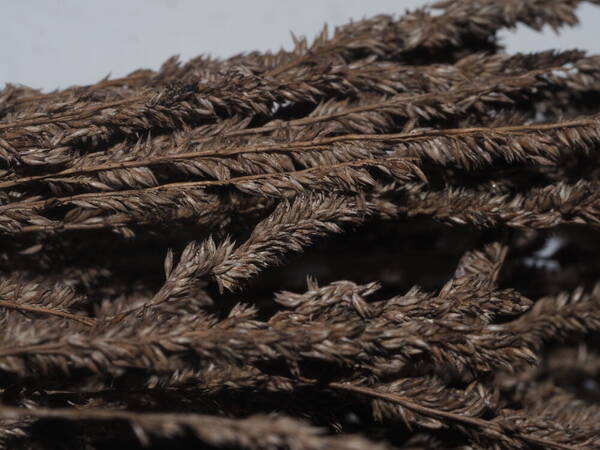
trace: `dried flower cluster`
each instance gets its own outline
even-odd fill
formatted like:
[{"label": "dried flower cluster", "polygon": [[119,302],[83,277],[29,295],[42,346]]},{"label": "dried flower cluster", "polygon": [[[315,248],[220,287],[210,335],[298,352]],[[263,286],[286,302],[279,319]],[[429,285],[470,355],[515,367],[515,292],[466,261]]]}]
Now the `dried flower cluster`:
[{"label": "dried flower cluster", "polygon": [[183,64],[172,58],[157,72],[142,70],[123,78],[47,93],[8,84],[0,95],[0,449],[218,448],[321,449],[539,448],[560,449],[600,448],[600,157],[600,58],[577,50],[508,55],[498,42],[497,31],[522,24],[536,29],[574,25],[579,0],[451,0],[397,17],[377,16],[324,32],[311,43],[296,37],[294,51],[243,54],[223,61],[200,57]]}]

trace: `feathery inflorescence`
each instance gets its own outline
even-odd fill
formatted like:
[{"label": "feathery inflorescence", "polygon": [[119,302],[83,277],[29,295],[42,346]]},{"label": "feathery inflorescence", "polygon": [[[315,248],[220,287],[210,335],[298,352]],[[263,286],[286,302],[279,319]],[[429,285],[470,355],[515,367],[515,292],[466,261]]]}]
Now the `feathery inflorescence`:
[{"label": "feathery inflorescence", "polygon": [[523,24],[537,30],[575,25],[579,0],[451,0],[394,17],[378,15],[323,32],[312,42],[294,36],[294,50],[271,53],[250,52],[223,60],[199,57],[184,64],[171,57],[158,71],[140,70],[122,78],[45,93],[21,86],[5,86],[0,97],[0,449],[198,448],[303,449],[549,448],[558,449],[600,448],[600,262],[600,57],[577,50],[507,54],[498,41],[497,31]]}]

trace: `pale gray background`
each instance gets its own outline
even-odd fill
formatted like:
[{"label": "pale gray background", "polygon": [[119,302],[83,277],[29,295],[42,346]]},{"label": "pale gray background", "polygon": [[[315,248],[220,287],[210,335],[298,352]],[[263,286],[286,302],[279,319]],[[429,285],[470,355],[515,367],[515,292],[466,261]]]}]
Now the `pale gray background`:
[{"label": "pale gray background", "polygon": [[[112,77],[119,77],[139,68],[157,69],[164,60],[177,53],[184,60],[203,53],[223,58],[243,51],[291,48],[290,29],[298,35],[314,36],[326,21],[332,26],[378,13],[395,14],[426,4],[424,0],[196,0],[0,0],[0,89],[7,82],[23,84],[48,91],[73,85],[93,83],[110,73]],[[558,38],[550,29],[539,35],[522,27],[515,32],[502,32],[504,40],[510,51],[531,51],[552,48],[581,48],[600,54],[600,8],[585,4],[580,9],[581,24],[578,28],[564,30]]]}]

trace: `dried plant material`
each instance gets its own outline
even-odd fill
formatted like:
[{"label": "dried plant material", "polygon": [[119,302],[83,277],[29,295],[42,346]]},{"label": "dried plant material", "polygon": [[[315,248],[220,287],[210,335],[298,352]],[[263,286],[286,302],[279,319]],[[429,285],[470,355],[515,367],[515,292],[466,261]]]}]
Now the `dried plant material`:
[{"label": "dried plant material", "polygon": [[294,36],[294,50],[274,53],[253,52],[221,60],[199,57],[183,64],[171,57],[158,71],[140,70],[125,77],[44,94],[25,87],[6,86],[0,96],[0,449],[186,448],[191,447],[269,449],[600,448],[600,354],[596,345],[600,326],[600,158],[600,57],[575,50],[509,55],[498,45],[497,31],[523,24],[535,29],[576,25],[578,0],[465,0],[444,2],[397,17],[376,16],[322,32],[313,42]]}]

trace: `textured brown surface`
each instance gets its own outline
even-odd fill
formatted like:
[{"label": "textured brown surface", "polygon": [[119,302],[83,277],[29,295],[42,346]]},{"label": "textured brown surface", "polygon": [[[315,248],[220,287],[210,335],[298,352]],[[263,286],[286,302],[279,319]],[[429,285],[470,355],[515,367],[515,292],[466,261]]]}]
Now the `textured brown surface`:
[{"label": "textured brown surface", "polygon": [[352,23],[308,41],[296,38],[294,51],[271,54],[250,53],[221,61],[199,57],[183,65],[171,58],[158,72],[138,71],[126,77],[45,94],[23,87],[8,86],[0,92],[0,449],[225,448],[357,449],[495,448],[600,448],[600,235],[600,57],[575,50],[508,55],[496,41],[496,31],[522,23],[535,29],[576,24],[577,0],[466,0],[446,2],[396,18],[381,16]]}]

